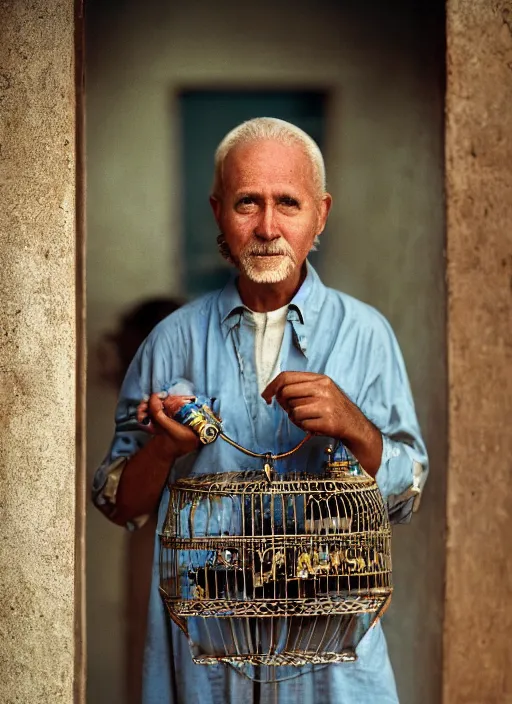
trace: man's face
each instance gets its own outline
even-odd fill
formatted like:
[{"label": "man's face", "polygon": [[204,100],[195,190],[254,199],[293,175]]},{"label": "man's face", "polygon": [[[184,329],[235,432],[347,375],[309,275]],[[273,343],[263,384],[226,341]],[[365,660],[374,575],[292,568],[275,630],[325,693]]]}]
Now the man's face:
[{"label": "man's face", "polygon": [[256,283],[278,283],[294,276],[301,268],[312,246],[315,236],[321,233],[325,225],[331,201],[329,194],[319,194],[314,180],[312,164],[300,145],[284,145],[276,141],[260,140],[237,147],[228,154],[224,162],[223,179],[223,191],[221,199],[212,198],[211,202],[217,222],[229,248],[232,260],[246,277]]}]

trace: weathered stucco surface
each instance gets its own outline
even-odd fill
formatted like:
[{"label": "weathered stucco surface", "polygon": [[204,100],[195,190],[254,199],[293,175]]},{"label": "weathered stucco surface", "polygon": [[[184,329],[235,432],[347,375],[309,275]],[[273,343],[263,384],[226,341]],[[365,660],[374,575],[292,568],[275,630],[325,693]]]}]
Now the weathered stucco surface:
[{"label": "weathered stucco surface", "polygon": [[444,653],[444,703],[449,704],[502,704],[512,701],[512,572],[510,537],[512,533],[512,190],[512,2],[493,2],[489,0],[449,0],[447,6],[448,72],[446,146],[449,371],[449,458],[447,520],[448,529]]},{"label": "weathered stucco surface", "polygon": [[53,703],[73,701],[74,651],[75,438],[75,119],[73,2],[69,0],[5,0],[0,5],[0,162],[1,166],[0,255],[0,701]]}]

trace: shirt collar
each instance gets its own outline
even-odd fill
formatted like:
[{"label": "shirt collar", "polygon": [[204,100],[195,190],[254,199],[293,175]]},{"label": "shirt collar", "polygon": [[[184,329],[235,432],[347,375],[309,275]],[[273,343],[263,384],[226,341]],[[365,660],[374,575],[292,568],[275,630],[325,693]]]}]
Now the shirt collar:
[{"label": "shirt collar", "polygon": [[[306,260],[307,273],[304,281],[290,303],[287,319],[301,328],[303,336],[307,336],[307,331],[315,322],[325,296],[325,288],[312,265]],[[242,302],[236,284],[236,275],[233,275],[219,294],[218,307],[221,325],[225,338],[234,326],[240,322],[244,310],[249,310]]]}]

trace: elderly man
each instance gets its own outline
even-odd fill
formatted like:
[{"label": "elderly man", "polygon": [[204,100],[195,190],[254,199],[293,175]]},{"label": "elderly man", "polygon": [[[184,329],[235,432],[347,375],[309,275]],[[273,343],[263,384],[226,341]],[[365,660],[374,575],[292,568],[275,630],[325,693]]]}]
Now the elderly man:
[{"label": "elderly man", "polygon": [[[325,191],[325,170],[320,150],[310,137],[294,126],[274,118],[257,118],[239,126],[225,137],[217,151],[211,205],[221,233],[219,240],[220,252],[237,268],[237,275],[222,289],[187,305],[161,322],[140,348],[125,378],[116,415],[116,434],[109,454],[95,476],[94,501],[114,522],[134,527],[159,506],[159,526],[166,517],[169,478],[237,468],[260,468],[261,460],[242,457],[236,449],[220,441],[199,449],[196,434],[169,417],[168,402],[174,395],[201,394],[219,399],[224,426],[242,444],[258,452],[282,452],[296,446],[307,431],[314,436],[293,458],[293,467],[318,472],[327,443],[340,440],[376,480],[395,520],[406,521],[426,477],[427,460],[400,351],[390,326],[376,310],[344,294],[325,287],[306,259],[325,226],[332,199]],[[158,590],[158,548],[156,544],[145,665],[143,704],[252,702],[256,700],[356,704],[393,704],[398,699],[381,625],[372,628],[359,644],[357,662],[299,669],[295,678],[275,684],[255,683],[227,665],[194,666],[186,639],[176,626],[167,624]],[[289,459],[282,459],[279,472],[292,468]]]}]

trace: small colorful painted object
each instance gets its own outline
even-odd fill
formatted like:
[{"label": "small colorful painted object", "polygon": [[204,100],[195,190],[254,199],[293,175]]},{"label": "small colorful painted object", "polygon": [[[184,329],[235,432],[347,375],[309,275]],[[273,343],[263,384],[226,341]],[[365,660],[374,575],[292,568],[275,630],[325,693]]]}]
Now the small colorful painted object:
[{"label": "small colorful painted object", "polygon": [[210,407],[211,400],[203,396],[197,396],[190,399],[184,400],[181,406],[173,413],[172,418],[178,422],[191,428],[198,436],[202,444],[209,444],[215,441],[222,430],[222,422],[220,418],[216,416]]}]

